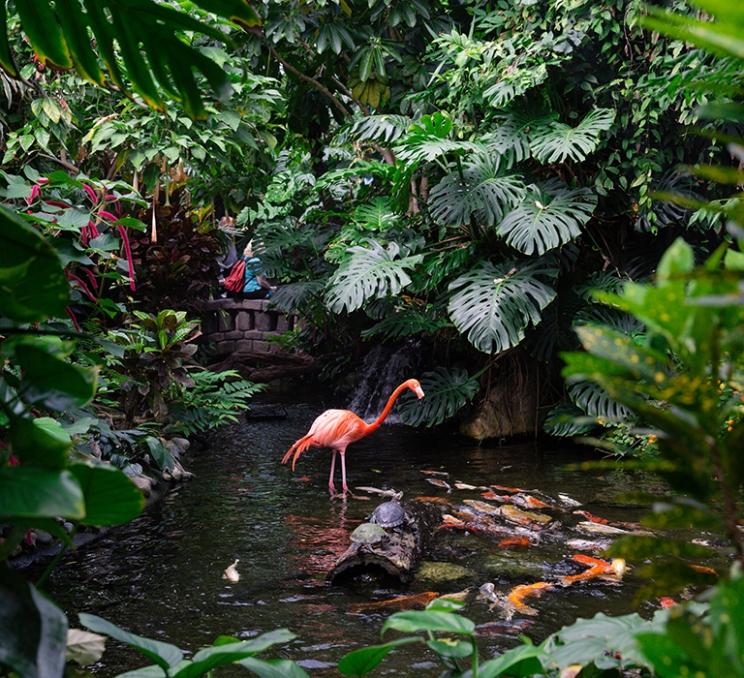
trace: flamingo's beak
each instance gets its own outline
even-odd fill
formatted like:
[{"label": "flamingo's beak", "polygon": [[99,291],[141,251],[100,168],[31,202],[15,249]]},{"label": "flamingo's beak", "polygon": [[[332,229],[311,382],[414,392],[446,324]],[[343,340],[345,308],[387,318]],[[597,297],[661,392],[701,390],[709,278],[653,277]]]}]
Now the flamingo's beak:
[{"label": "flamingo's beak", "polygon": [[423,390],[420,386],[416,388],[415,387],[415,392],[418,399],[422,399],[425,395]]}]

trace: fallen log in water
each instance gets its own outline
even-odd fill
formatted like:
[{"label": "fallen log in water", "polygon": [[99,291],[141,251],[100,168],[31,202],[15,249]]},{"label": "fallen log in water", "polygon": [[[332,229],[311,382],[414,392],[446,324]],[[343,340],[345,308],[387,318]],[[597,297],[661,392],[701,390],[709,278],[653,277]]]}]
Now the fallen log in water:
[{"label": "fallen log in water", "polygon": [[441,513],[438,507],[416,501],[405,503],[406,521],[400,527],[387,529],[387,536],[375,544],[359,543],[352,543],[336,562],[327,576],[328,582],[337,583],[364,574],[387,574],[402,583],[410,582],[413,578],[417,565],[428,548],[437,527],[441,521]]}]

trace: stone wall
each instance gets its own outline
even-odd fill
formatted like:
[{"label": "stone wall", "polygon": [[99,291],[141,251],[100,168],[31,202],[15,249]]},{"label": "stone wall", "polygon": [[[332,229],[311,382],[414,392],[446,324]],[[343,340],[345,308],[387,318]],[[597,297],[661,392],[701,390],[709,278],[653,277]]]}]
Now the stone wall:
[{"label": "stone wall", "polygon": [[204,339],[217,354],[246,353],[259,354],[263,353],[270,354],[282,352],[279,345],[269,341],[269,337],[276,336],[294,328],[297,321],[296,316],[287,316],[270,306],[269,300],[215,299],[204,303],[202,307],[202,324]]}]

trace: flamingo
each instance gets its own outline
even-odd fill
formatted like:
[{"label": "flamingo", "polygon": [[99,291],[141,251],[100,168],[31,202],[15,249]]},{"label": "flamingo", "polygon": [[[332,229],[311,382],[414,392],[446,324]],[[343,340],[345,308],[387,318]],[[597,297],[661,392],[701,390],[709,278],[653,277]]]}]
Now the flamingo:
[{"label": "flamingo", "polygon": [[336,496],[334,477],[336,457],[340,453],[341,460],[343,496],[351,494],[347,486],[345,456],[347,447],[375,431],[386,419],[398,397],[407,389],[413,391],[420,400],[424,395],[420,382],[415,379],[409,379],[401,384],[393,391],[380,415],[371,423],[367,423],[356,414],[348,410],[328,409],[315,419],[308,433],[293,444],[283,457],[281,463],[286,464],[292,459],[292,471],[294,471],[297,460],[303,452],[314,447],[320,448],[324,447],[332,449],[332,456],[328,486],[331,497]]}]

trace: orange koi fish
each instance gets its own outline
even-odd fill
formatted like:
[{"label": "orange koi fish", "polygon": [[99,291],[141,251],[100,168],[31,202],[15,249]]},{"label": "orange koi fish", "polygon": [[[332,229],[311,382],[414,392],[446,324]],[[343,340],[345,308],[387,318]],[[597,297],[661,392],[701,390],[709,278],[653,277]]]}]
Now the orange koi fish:
[{"label": "orange koi fish", "polygon": [[527,597],[534,596],[539,597],[544,591],[554,588],[554,584],[547,582],[538,582],[528,585],[519,585],[513,588],[509,593],[507,597],[508,602],[513,606],[515,610],[521,613],[531,615],[535,615],[539,612],[537,610],[528,606],[523,600]]},{"label": "orange koi fish", "polygon": [[525,548],[530,546],[532,542],[528,537],[524,536],[514,536],[512,537],[508,537],[503,539],[498,542],[498,546],[502,548]]},{"label": "orange koi fish", "polygon": [[394,609],[399,610],[410,609],[416,607],[425,607],[430,601],[439,597],[439,592],[428,591],[421,593],[408,595],[398,596],[389,599],[359,603],[350,605],[349,610],[353,612],[382,609]]},{"label": "orange koi fish", "polygon": [[414,501],[419,501],[425,503],[430,503],[439,504],[445,506],[450,506],[450,502],[446,499],[442,497],[438,496],[427,496],[422,495],[414,497]]},{"label": "orange koi fish", "polygon": [[602,517],[597,516],[587,511],[583,510],[577,510],[573,512],[575,515],[579,515],[583,517],[588,521],[597,524],[607,525],[611,522],[609,520]]},{"label": "orange koi fish", "polygon": [[491,489],[492,488],[498,491],[507,492],[511,494],[525,492],[527,491],[521,488],[513,487],[498,485],[491,485]]},{"label": "orange koi fish", "polygon": [[560,581],[563,586],[568,586],[579,581],[585,581],[605,576],[609,576],[618,579],[622,577],[626,568],[626,564],[624,559],[615,559],[608,561],[581,554],[571,556],[574,561],[588,566],[590,568],[579,574],[562,577]]},{"label": "orange koi fish", "polygon": [[533,496],[526,494],[517,494],[512,497],[512,502],[517,505],[523,508],[534,509],[542,509],[551,508],[551,505]]},{"label": "orange koi fish", "polygon": [[485,499],[493,501],[497,501],[503,503],[507,503],[511,501],[511,497],[508,495],[501,495],[497,494],[490,490],[488,490],[481,493],[481,496]]}]

